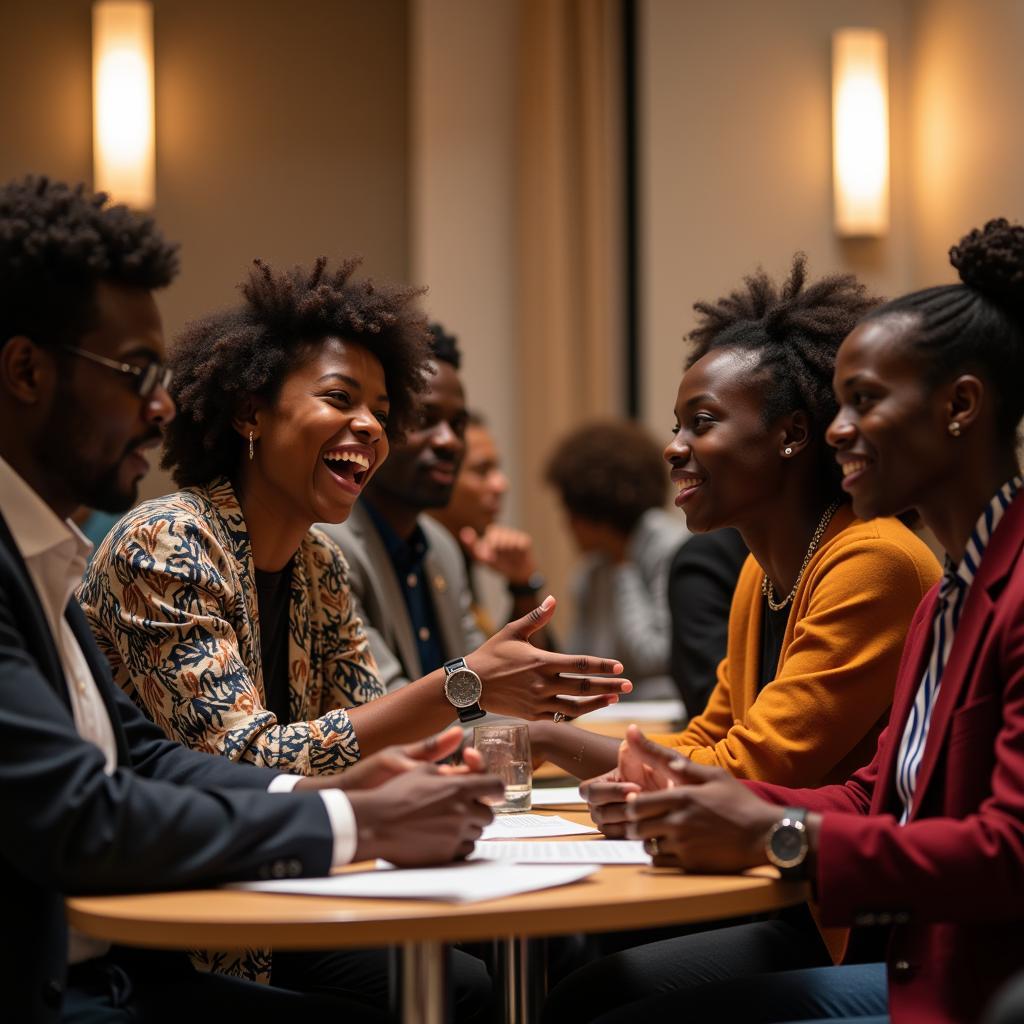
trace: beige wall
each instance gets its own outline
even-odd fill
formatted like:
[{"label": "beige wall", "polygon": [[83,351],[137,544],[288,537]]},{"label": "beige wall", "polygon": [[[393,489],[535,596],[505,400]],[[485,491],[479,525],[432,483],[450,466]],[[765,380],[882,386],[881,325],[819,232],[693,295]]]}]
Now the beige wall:
[{"label": "beige wall", "polygon": [[944,283],[956,279],[946,254],[949,248],[966,231],[997,215],[1024,221],[1024,58],[1024,3],[1018,0],[916,0],[914,7],[913,160],[914,286]]},{"label": "beige wall", "polygon": [[[383,279],[408,276],[408,111],[407,12],[404,0],[305,0],[288,4],[271,0],[156,0],[155,9],[157,112],[157,217],[165,232],[183,244],[183,274],[160,299],[169,338],[191,317],[234,300],[234,288],[256,255],[276,263],[309,262],[318,255],[364,254],[366,271]],[[91,178],[90,5],[86,0],[4,0],[0,45],[0,181],[34,170],[72,179]],[[167,480],[150,477],[143,486],[148,494],[167,488]]]},{"label": "beige wall", "polygon": [[[692,302],[716,297],[738,285],[742,276],[761,263],[772,273],[783,274],[795,249],[807,251],[813,274],[849,269],[886,295],[897,293],[910,284],[911,227],[907,205],[907,64],[909,18],[907,4],[896,0],[772,0],[724,0],[718,3],[681,3],[676,0],[644,0],[640,3],[642,264],[642,417],[660,437],[667,437],[683,353],[682,336],[692,327]],[[893,213],[890,237],[876,242],[839,243],[831,227],[830,35],[833,29],[844,26],[880,27],[889,34],[891,76]]]},{"label": "beige wall", "polygon": [[[471,407],[484,413],[500,443],[501,453],[514,484],[521,480],[515,398],[518,381],[516,247],[516,51],[519,23],[515,0],[413,0],[411,11],[411,94],[412,140],[410,173],[411,279],[430,285],[425,304],[431,315],[459,337],[464,358],[462,375]],[[518,522],[520,486],[512,486],[505,518]]]}]

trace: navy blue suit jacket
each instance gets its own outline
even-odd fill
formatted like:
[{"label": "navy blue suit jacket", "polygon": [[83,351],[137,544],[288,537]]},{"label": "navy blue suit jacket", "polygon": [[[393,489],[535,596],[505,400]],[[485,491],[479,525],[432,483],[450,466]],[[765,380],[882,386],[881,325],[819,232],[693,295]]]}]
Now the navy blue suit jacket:
[{"label": "navy blue suit jacket", "polygon": [[76,602],[70,602],[65,614],[89,665],[113,725],[119,764],[111,776],[104,773],[102,752],[76,732],[58,651],[34,587],[5,522],[0,516],[0,846],[0,871],[6,896],[0,942],[0,991],[10,1020],[57,1021],[66,974],[67,936],[63,899],[65,894],[124,892],[213,885],[230,880],[261,878],[280,873],[325,875],[331,864],[333,837],[323,802],[315,792],[273,796],[265,791],[275,772],[195,752],[167,739],[115,685]]}]

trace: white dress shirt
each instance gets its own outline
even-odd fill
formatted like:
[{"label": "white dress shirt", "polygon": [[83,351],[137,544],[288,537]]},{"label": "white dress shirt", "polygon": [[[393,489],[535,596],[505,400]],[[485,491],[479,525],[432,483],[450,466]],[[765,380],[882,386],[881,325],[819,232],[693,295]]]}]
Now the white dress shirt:
[{"label": "white dress shirt", "polygon": [[[39,495],[0,457],[0,510],[19,550],[46,615],[66,679],[75,726],[80,736],[98,747],[104,756],[104,771],[110,775],[118,764],[113,728],[94,678],[64,613],[83,574],[92,545],[71,520],[61,521]],[[355,818],[348,798],[339,790],[319,790],[333,830],[332,867],[349,863],[354,855],[357,843]],[[75,963],[104,954],[110,945],[69,930],[69,963]],[[302,777],[280,774],[269,784],[268,793],[290,792]]]}]

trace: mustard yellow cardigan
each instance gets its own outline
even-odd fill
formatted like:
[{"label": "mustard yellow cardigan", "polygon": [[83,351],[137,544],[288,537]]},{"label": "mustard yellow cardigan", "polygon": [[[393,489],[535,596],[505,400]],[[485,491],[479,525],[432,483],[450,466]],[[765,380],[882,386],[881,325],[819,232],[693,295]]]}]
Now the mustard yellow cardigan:
[{"label": "mustard yellow cardigan", "polygon": [[718,666],[717,682],[704,712],[690,721],[681,733],[652,737],[700,763],[724,767],[737,777],[807,788],[844,780],[852,771],[868,763],[887,717],[906,632],[917,605],[940,576],[940,565],[924,543],[896,519],[857,520],[847,505],[836,513],[797,590],[787,622],[776,677],[758,692],[762,613],[761,568],[751,555],[743,566],[731,606],[726,656]]}]

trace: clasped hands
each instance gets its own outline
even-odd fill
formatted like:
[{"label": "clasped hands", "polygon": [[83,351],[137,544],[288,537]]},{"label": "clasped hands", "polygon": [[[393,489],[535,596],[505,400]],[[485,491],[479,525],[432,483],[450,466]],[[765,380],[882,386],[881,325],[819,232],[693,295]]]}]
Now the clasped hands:
[{"label": "clasped hands", "polygon": [[628,727],[615,769],[581,784],[581,793],[590,805],[590,813],[597,827],[609,838],[642,839],[656,866],[680,867],[694,872],[732,872],[765,863],[765,838],[779,815],[779,807],[761,800],[723,769],[697,764],[673,750],[652,742],[635,724]]}]

